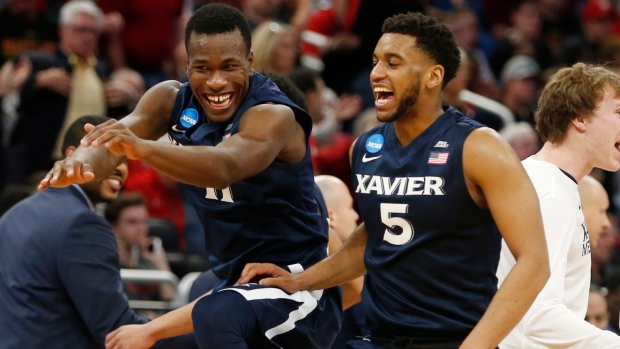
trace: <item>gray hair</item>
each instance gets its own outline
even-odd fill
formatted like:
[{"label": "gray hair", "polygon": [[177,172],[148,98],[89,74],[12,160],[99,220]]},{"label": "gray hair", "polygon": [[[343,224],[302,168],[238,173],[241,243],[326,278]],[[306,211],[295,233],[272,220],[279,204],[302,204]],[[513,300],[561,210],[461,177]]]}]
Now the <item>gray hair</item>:
[{"label": "gray hair", "polygon": [[518,122],[507,125],[500,130],[500,136],[509,143],[510,143],[515,139],[523,135],[530,134],[537,135],[534,129],[529,123],[522,121]]},{"label": "gray hair", "polygon": [[79,13],[83,13],[91,16],[96,18],[99,26],[103,26],[104,14],[100,9],[93,1],[89,0],[71,0],[66,3],[61,7],[59,21],[60,25],[65,26],[71,26],[75,16]]}]

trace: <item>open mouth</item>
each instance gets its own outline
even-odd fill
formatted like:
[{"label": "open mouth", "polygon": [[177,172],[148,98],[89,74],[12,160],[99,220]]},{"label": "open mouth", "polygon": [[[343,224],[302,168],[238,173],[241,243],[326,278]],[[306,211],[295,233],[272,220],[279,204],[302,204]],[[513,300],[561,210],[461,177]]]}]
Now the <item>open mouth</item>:
[{"label": "open mouth", "polygon": [[211,108],[216,109],[224,109],[230,106],[232,102],[232,93],[226,93],[228,94],[216,95],[207,95],[206,98],[207,102]]},{"label": "open mouth", "polygon": [[124,182],[122,174],[117,171],[113,173],[105,179],[106,183],[108,184],[110,188],[116,191],[120,191]]},{"label": "open mouth", "polygon": [[382,87],[378,87],[373,90],[375,98],[375,104],[377,107],[382,106],[388,103],[393,99],[394,95],[394,93],[390,90],[386,88]]}]

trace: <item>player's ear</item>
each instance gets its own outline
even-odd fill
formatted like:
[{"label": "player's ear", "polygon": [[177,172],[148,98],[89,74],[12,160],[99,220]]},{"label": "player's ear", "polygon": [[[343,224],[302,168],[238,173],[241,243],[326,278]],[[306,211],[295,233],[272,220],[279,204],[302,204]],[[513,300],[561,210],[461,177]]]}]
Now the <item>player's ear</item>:
[{"label": "player's ear", "polygon": [[579,132],[585,132],[587,127],[587,123],[588,119],[582,116],[577,116],[571,120],[571,123],[575,129]]},{"label": "player's ear", "polygon": [[426,84],[429,89],[433,89],[442,85],[444,76],[444,70],[443,66],[439,65],[433,65],[428,71],[427,80]]},{"label": "player's ear", "polygon": [[70,146],[65,149],[65,156],[68,157],[78,148],[74,146]]}]

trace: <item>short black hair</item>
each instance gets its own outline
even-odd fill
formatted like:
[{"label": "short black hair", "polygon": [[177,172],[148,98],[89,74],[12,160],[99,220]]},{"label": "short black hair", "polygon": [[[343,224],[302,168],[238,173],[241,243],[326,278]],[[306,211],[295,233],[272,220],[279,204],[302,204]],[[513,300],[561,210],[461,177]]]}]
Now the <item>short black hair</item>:
[{"label": "short black hair", "polygon": [[64,136],[61,150],[64,157],[64,152],[67,148],[71,146],[78,147],[82,138],[86,135],[86,131],[84,130],[84,126],[88,123],[92,124],[96,126],[105,122],[112,119],[106,116],[90,115],[81,117],[72,123],[67,130]]},{"label": "short black hair", "polygon": [[191,33],[213,35],[233,32],[239,30],[246,46],[246,52],[248,55],[252,47],[251,36],[251,30],[246,19],[241,11],[231,6],[220,3],[210,3],[201,7],[192,14],[187,24],[185,34],[185,45],[187,49]]},{"label": "short black hair", "polygon": [[298,106],[305,111],[309,110],[308,108],[304,94],[291,80],[285,76],[280,75],[275,73],[270,72],[263,74],[267,77],[270,78],[287,97]]},{"label": "short black hair", "polygon": [[304,67],[296,67],[289,75],[291,81],[304,93],[317,90],[317,81],[320,76],[319,73],[311,69]]},{"label": "short black hair", "polygon": [[450,29],[434,17],[430,17],[420,13],[408,12],[408,13],[395,15],[386,19],[383,24],[382,31],[384,34],[391,33],[409,35],[416,38],[416,45],[438,64],[444,67],[444,78],[441,87],[445,87],[449,81],[455,77],[460,64],[460,52]]}]

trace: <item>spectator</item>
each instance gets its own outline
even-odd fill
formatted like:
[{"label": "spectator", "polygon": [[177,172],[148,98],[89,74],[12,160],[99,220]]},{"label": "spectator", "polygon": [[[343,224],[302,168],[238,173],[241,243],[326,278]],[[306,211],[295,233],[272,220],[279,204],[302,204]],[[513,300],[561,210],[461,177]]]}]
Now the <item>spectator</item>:
[{"label": "spectator", "polygon": [[503,87],[500,102],[508,108],[513,114],[515,121],[526,121],[534,126],[534,109],[535,99],[538,93],[538,81],[540,73],[540,68],[537,62],[531,57],[522,55],[518,55],[513,57],[507,61],[502,70],[501,77]]},{"label": "spectator", "polygon": [[361,103],[359,97],[346,95],[337,100],[338,104],[332,103],[328,97],[330,90],[326,88],[325,83],[319,73],[308,68],[301,67],[292,72],[290,77],[294,84],[304,93],[309,113],[312,119],[313,125],[312,134],[316,141],[316,152],[313,156],[317,163],[316,173],[332,175],[342,180],[351,188],[351,175],[348,157],[350,147],[354,140],[353,136],[342,131],[342,121],[357,115],[360,111]]},{"label": "spectator", "polygon": [[497,131],[503,127],[514,122],[514,118],[510,110],[496,101],[476,93],[467,89],[472,79],[471,78],[476,72],[472,69],[473,65],[469,55],[464,50],[460,49],[461,55],[461,63],[454,79],[447,84],[442,93],[442,103],[452,106],[467,116]]},{"label": "spectator", "polygon": [[124,27],[119,34],[120,45],[113,46],[118,52],[111,52],[113,68],[129,67],[137,71],[142,75],[147,89],[160,82],[168,79],[172,76],[174,67],[172,53],[180,35],[178,31],[180,22],[187,19],[183,16],[184,0],[159,0],[155,7],[150,0],[97,0],[96,2],[105,14],[115,13],[120,14],[124,21]]},{"label": "spectator", "polygon": [[[325,175],[315,176],[315,181],[325,199],[325,203],[329,214],[330,230],[329,250],[330,254],[335,253],[354,231],[357,226],[357,222],[359,217],[353,206],[354,201],[345,183],[336,177]],[[342,326],[331,349],[335,349],[346,348],[346,342],[355,336],[366,335],[370,334],[364,324],[363,306],[357,303],[361,300],[361,292],[364,279],[362,275],[361,277],[342,284],[343,292],[343,309],[344,309]]]},{"label": "spectator", "polygon": [[295,67],[297,63],[298,51],[298,42],[297,37],[293,30],[289,25],[273,21],[267,21],[260,24],[252,33],[252,38],[254,57],[254,68],[261,73],[274,73],[279,75],[288,76]]},{"label": "spectator", "polygon": [[610,0],[587,0],[582,9],[580,18],[581,22],[582,34],[573,35],[567,38],[560,53],[560,62],[566,65],[571,65],[578,62],[597,63],[603,64],[606,63],[602,54],[606,44],[613,36],[613,30],[617,15],[616,9]]},{"label": "spectator", "polygon": [[[103,348],[105,336],[121,325],[147,322],[131,310],[123,293],[118,263],[119,257],[113,233],[105,219],[93,212],[94,205],[112,200],[118,196],[127,173],[127,167],[123,162],[108,176],[96,181],[64,188],[55,188],[35,194],[20,202],[0,218],[0,275],[0,337],[5,348]],[[72,154],[85,134],[84,125],[88,123],[95,125],[105,122],[110,118],[98,116],[81,117],[69,127],[63,142],[66,157]]]},{"label": "spectator", "polygon": [[[598,249],[599,239],[604,231],[608,230],[612,233],[612,227],[607,212],[610,205],[609,199],[606,191],[602,184],[597,179],[588,175],[583,178],[579,183],[578,188],[583,212],[589,235],[590,244],[593,249],[593,254],[592,259],[595,260],[594,253],[594,249]],[[612,241],[610,247],[613,247],[614,241]],[[605,241],[605,245],[609,244],[610,242]],[[603,258],[608,260],[610,258]],[[607,247],[603,247],[605,250]]]},{"label": "spectator", "polygon": [[541,70],[545,70],[556,63],[553,55],[541,34],[542,32],[542,22],[538,7],[537,1],[533,0],[527,0],[516,3],[510,11],[510,28],[507,29],[504,37],[498,41],[495,51],[492,53],[490,61],[491,67],[495,76],[500,76],[502,68],[508,59],[516,55],[528,55],[534,57],[541,67]]},{"label": "spectator", "polygon": [[130,192],[139,192],[144,197],[148,210],[149,217],[163,219],[172,222],[176,235],[176,241],[174,245],[164,246],[171,250],[193,252],[205,254],[203,234],[200,221],[194,208],[183,197],[180,183],[139,161],[131,159],[128,164],[130,172],[125,185],[125,191]]},{"label": "spectator", "polygon": [[602,330],[608,330],[618,334],[618,331],[612,328],[609,323],[610,317],[610,313],[608,309],[607,301],[605,297],[602,293],[600,289],[595,287],[591,287],[589,293],[588,301],[588,305],[586,313],[585,320],[598,328]]},{"label": "spectator", "polygon": [[104,63],[96,58],[99,36],[103,22],[103,15],[93,2],[72,0],[63,5],[60,16],[60,48],[53,54],[45,52],[34,52],[27,55],[32,64],[33,69],[21,91],[20,117],[13,132],[5,161],[10,182],[17,182],[39,170],[49,168],[53,158],[60,158],[62,154],[60,150],[61,135],[74,120],[86,114],[99,114],[113,116],[126,115],[129,106],[135,103],[134,98],[139,96],[130,84],[124,83],[122,79],[107,81],[108,73]]},{"label": "spectator", "polygon": [[537,152],[540,148],[540,141],[533,127],[529,123],[522,121],[507,125],[501,129],[500,134],[504,140],[506,140],[512,147],[520,160],[524,160]]},{"label": "spectator", "polygon": [[[105,212],[105,217],[112,227],[117,242],[121,268],[153,270],[171,271],[161,242],[158,238],[148,237],[148,229],[146,221],[148,217],[148,211],[143,197],[139,194],[121,194],[118,198],[106,205]],[[168,283],[160,286],[145,284],[125,284],[125,291],[131,300],[164,300],[169,301],[173,299],[175,295],[174,289]]]}]

